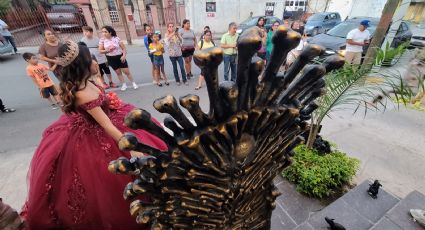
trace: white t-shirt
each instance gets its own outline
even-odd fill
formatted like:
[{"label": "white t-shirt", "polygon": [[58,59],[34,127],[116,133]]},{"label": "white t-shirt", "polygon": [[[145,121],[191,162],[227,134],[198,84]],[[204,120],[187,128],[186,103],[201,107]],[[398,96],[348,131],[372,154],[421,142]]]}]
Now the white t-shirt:
[{"label": "white t-shirt", "polygon": [[[358,42],[362,43],[366,40],[369,40],[370,38],[370,34],[368,30],[367,29],[362,32],[357,28],[350,31],[347,36],[347,40],[351,38],[354,42]],[[355,45],[351,45],[347,43],[346,46],[346,51],[351,52],[363,52],[363,46]]]},{"label": "white t-shirt", "polygon": [[89,39],[85,37],[84,37],[80,40],[85,43],[89,49],[91,54],[93,54],[96,58],[98,64],[102,64],[107,62],[106,56],[105,55],[100,53],[98,48],[99,46],[99,38],[95,37],[94,37],[91,39]]}]

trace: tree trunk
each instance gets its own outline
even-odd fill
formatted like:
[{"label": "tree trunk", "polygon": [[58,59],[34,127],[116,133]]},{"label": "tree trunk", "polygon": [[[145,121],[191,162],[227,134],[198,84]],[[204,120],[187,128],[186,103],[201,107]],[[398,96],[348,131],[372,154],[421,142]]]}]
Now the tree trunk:
[{"label": "tree trunk", "polygon": [[376,29],[371,42],[364,61],[363,66],[367,68],[371,68],[374,63],[375,58],[377,54],[377,47],[381,47],[381,45],[385,37],[392,20],[394,14],[400,2],[400,0],[387,0],[387,1],[381,15],[380,21]]},{"label": "tree trunk", "polygon": [[306,146],[311,149],[312,148],[315,141],[320,127],[320,123],[318,124],[314,124],[313,121],[310,125],[310,129],[308,139],[306,145]]},{"label": "tree trunk", "polygon": [[132,43],[132,41],[128,25],[126,16],[124,7],[124,3],[123,0],[117,0],[119,13],[121,17],[120,18],[121,21],[124,27],[124,29],[127,41],[130,46]]}]

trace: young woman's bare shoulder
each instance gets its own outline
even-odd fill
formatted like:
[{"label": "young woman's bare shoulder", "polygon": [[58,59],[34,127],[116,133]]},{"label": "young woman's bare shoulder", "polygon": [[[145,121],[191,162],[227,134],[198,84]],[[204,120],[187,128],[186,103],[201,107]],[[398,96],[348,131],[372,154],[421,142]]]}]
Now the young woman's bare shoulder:
[{"label": "young woman's bare shoulder", "polygon": [[91,83],[84,88],[76,92],[76,95],[75,93],[77,105],[81,105],[91,101],[96,100],[99,96],[100,92],[99,91],[94,85],[92,86],[91,87]]}]

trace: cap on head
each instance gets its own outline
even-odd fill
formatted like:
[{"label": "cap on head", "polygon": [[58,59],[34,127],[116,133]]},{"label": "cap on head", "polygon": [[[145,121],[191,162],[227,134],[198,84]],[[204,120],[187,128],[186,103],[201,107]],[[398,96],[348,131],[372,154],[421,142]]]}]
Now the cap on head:
[{"label": "cap on head", "polygon": [[370,26],[369,23],[371,21],[367,20],[362,20],[360,23],[360,25],[362,25],[367,28],[368,27]]}]

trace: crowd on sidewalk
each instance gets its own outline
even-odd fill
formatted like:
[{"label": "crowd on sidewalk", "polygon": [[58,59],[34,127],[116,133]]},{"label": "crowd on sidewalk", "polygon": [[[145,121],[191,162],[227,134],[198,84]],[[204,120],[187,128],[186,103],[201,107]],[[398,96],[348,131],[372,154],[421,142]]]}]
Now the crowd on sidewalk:
[{"label": "crowd on sidewalk", "polygon": [[[144,42],[151,64],[152,82],[159,87],[170,84],[164,69],[164,54],[167,53],[173,68],[173,74],[177,85],[189,85],[188,80],[194,77],[192,70],[192,58],[195,50],[202,50],[214,47],[222,47],[224,56],[224,80],[236,81],[237,63],[237,44],[238,36],[236,23],[232,22],[228,24],[228,32],[222,35],[219,45],[214,43],[212,31],[209,26],[205,26],[201,35],[198,39],[191,27],[189,19],[185,19],[180,29],[173,23],[168,23],[166,32],[163,36],[159,31],[153,31],[152,27],[146,24],[144,26],[145,33]],[[101,38],[95,37],[93,28],[84,25],[82,37],[79,43],[89,48],[93,61],[97,63],[97,72],[93,77],[96,83],[106,89],[119,87],[123,91],[127,90],[128,86],[123,75],[125,75],[134,89],[138,88],[129,67],[127,60],[127,50],[125,45],[118,36],[114,28],[110,26],[102,26],[101,31]],[[63,44],[51,29],[46,29],[43,33],[45,41],[39,48],[38,54],[26,53],[22,56],[28,63],[26,74],[33,80],[40,92],[41,97],[48,100],[54,110],[62,106],[58,99],[59,89],[48,76],[48,71],[52,71],[53,75],[60,81],[62,69],[58,62],[58,51]],[[265,18],[260,17],[256,26],[261,29],[263,39],[261,48],[256,55],[263,59],[265,63],[269,60],[273,45],[271,41],[273,34],[280,24],[276,21],[268,32],[265,27]],[[303,46],[304,42],[301,42],[299,47],[293,50],[288,56],[286,67],[295,60]],[[297,20],[291,25],[286,20],[284,25],[302,34],[304,29]],[[0,22],[3,27],[4,37],[14,44],[13,36],[5,32],[7,27],[4,22]],[[199,90],[203,85],[204,79],[201,72],[195,89]],[[110,68],[114,71],[120,84],[114,82]],[[38,62],[45,61],[48,66]]]}]

